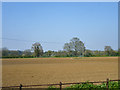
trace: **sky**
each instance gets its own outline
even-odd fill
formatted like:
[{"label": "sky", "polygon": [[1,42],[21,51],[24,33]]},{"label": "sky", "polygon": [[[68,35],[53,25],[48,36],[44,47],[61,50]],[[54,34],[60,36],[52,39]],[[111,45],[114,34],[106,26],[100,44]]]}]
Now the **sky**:
[{"label": "sky", "polygon": [[31,49],[32,44],[36,43],[34,42],[39,42],[42,46],[44,51],[51,50],[57,51],[59,50],[63,50],[63,47],[65,43],[70,42],[70,40],[74,37],[78,37],[85,45],[86,49],[95,50],[104,50],[105,45],[106,46],[110,46],[115,50],[119,49],[118,48],[118,3],[116,2],[3,2],[2,5],[2,41],[3,47],[6,47],[11,50],[20,50]]}]

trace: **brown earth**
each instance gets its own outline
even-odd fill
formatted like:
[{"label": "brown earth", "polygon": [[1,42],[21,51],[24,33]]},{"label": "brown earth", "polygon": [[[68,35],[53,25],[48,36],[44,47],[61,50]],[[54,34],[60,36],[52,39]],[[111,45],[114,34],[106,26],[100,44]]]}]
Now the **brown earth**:
[{"label": "brown earth", "polygon": [[95,81],[106,80],[106,78],[114,79],[118,79],[118,57],[83,57],[79,58],[27,58],[9,59],[3,59],[2,62],[2,80],[3,86],[10,86],[24,84],[22,85],[40,84],[46,84],[50,83],[50,84],[54,83],[65,82],[73,82],[90,81]]}]

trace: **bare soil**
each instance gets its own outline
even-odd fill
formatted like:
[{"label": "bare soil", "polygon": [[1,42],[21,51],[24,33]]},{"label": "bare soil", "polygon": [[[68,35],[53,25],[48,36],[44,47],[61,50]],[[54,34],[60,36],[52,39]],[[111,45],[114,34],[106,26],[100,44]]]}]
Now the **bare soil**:
[{"label": "bare soil", "polygon": [[3,86],[11,86],[23,84],[23,85],[42,84],[49,84],[63,82],[73,82],[90,81],[97,81],[106,80],[106,78],[114,79],[118,79],[118,57],[83,57],[79,58],[75,57],[77,58],[25,58],[7,59],[2,59],[2,80]]}]

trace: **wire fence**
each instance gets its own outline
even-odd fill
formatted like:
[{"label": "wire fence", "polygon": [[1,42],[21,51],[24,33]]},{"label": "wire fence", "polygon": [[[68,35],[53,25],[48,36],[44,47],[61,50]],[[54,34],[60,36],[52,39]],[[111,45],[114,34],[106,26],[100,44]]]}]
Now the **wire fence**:
[{"label": "wire fence", "polygon": [[59,86],[60,90],[62,90],[62,86],[65,85],[78,84],[93,83],[91,84],[98,83],[106,83],[106,90],[110,89],[109,88],[109,82],[112,81],[120,81],[120,79],[114,80],[109,80],[107,77],[106,81],[99,81],[87,82],[83,82],[69,83],[62,83],[62,82],[55,84],[47,84],[33,85],[24,85],[20,84],[19,86],[14,86],[0,87],[1,88],[3,89],[8,88],[19,88],[19,90],[23,90],[21,89],[25,87],[30,87],[43,86]]}]

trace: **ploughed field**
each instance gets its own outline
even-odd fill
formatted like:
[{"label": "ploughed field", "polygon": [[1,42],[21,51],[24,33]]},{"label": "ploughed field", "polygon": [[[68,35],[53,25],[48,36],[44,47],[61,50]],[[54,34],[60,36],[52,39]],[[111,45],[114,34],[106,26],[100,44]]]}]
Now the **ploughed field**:
[{"label": "ploughed field", "polygon": [[106,78],[114,79],[118,79],[118,57],[78,57],[80,58],[74,57],[70,58],[19,58],[13,59],[15,58],[9,59],[3,59],[2,62],[2,80],[3,86],[10,86],[23,84],[23,85],[49,84],[63,82],[75,82],[88,81],[93,81],[106,80]]}]

